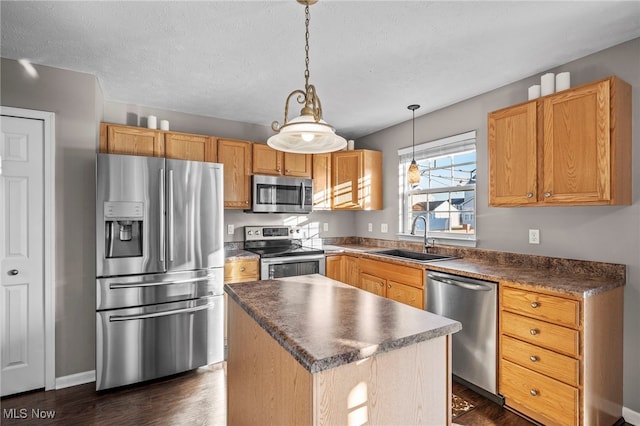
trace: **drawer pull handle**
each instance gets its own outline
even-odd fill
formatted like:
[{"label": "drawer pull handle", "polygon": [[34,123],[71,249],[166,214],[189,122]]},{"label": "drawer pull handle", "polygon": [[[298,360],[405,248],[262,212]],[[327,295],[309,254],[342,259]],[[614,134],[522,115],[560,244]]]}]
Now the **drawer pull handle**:
[{"label": "drawer pull handle", "polygon": [[533,389],[531,389],[530,392],[531,395],[534,396],[538,396],[539,392],[537,390]]},{"label": "drawer pull handle", "polygon": [[536,329],[530,329],[530,334],[532,335],[536,335],[540,332]]},{"label": "drawer pull handle", "polygon": [[241,267],[240,270],[240,272],[243,272],[247,269],[245,267]]},{"label": "drawer pull handle", "polygon": [[538,308],[540,306],[538,302],[532,302],[530,305],[531,307],[535,309],[536,308]]},{"label": "drawer pull handle", "polygon": [[540,359],[537,356],[534,355],[530,356],[531,363],[532,362],[536,362]]}]

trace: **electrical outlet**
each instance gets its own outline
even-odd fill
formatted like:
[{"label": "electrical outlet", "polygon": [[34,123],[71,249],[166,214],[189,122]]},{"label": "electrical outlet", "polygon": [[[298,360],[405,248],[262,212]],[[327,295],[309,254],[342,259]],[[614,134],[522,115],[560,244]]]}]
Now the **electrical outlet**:
[{"label": "electrical outlet", "polygon": [[537,229],[529,229],[529,244],[540,244],[540,231]]},{"label": "electrical outlet", "polygon": [[372,232],[373,230],[373,225],[372,223],[368,223],[368,232]]},{"label": "electrical outlet", "polygon": [[323,231],[326,232],[329,230],[329,224],[325,222],[324,224],[323,222]]},{"label": "electrical outlet", "polygon": [[387,233],[388,231],[388,224],[384,223],[382,223],[381,226],[381,232],[383,233]]},{"label": "electrical outlet", "polygon": [[228,224],[227,227],[227,234],[232,235],[234,234],[235,228],[233,224]]}]

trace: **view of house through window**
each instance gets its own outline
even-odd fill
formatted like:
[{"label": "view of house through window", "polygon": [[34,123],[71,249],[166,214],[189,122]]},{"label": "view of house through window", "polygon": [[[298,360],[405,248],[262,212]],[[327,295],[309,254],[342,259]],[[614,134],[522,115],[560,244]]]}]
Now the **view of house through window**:
[{"label": "view of house through window", "polygon": [[[422,178],[418,184],[410,185],[407,181],[406,172],[412,160],[412,148],[406,148],[399,151],[400,159],[400,187],[404,189],[402,199],[401,227],[406,234],[410,233],[414,225],[416,235],[424,235],[425,229],[428,237],[474,240],[476,228],[475,223],[475,210],[476,156],[475,131],[415,146],[415,158]],[[426,220],[415,220],[421,216]]]}]

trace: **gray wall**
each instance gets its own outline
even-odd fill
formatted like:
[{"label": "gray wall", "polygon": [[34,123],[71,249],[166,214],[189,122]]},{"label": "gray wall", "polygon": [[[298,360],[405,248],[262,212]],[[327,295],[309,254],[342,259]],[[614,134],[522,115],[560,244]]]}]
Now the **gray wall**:
[{"label": "gray wall", "polygon": [[[636,39],[548,71],[555,72],[570,71],[572,87],[615,74],[633,86],[633,206],[607,207],[560,207],[492,208],[488,204],[487,114],[492,111],[526,101],[528,87],[539,82],[539,74],[440,110],[416,118],[416,144],[472,130],[477,130],[477,229],[478,247],[506,251],[627,264],[627,285],[625,289],[624,360],[624,404],[628,408],[640,413],[640,363],[637,358],[640,351],[640,260],[640,143],[638,134],[640,127],[640,39]],[[358,140],[356,145],[383,151],[385,176],[397,176],[397,149],[411,145],[411,122],[408,121]],[[395,178],[384,181],[384,211],[359,213],[355,224],[358,235],[384,238],[384,234],[367,232],[366,222],[374,222],[374,231],[379,231],[381,222],[389,222],[391,230],[398,230],[398,183]],[[528,228],[540,229],[540,245],[528,245]],[[406,99],[407,106],[415,100]]]},{"label": "gray wall", "polygon": [[56,377],[95,369],[95,284],[95,158],[99,119],[103,102],[101,91],[94,76],[42,66],[34,65],[40,77],[34,79],[28,76],[16,61],[2,59],[0,92],[2,105],[21,108],[55,112],[56,134],[55,167],[55,223],[56,247],[55,268],[56,302],[55,317]]}]

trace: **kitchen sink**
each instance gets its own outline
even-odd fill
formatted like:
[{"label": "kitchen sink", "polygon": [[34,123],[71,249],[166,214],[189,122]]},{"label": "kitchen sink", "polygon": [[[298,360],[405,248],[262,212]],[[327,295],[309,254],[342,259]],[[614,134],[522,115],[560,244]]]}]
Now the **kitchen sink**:
[{"label": "kitchen sink", "polygon": [[372,254],[382,255],[387,256],[398,258],[406,259],[423,263],[455,259],[455,257],[450,256],[419,252],[415,251],[398,249],[390,249],[388,250],[384,250],[372,252]]}]

